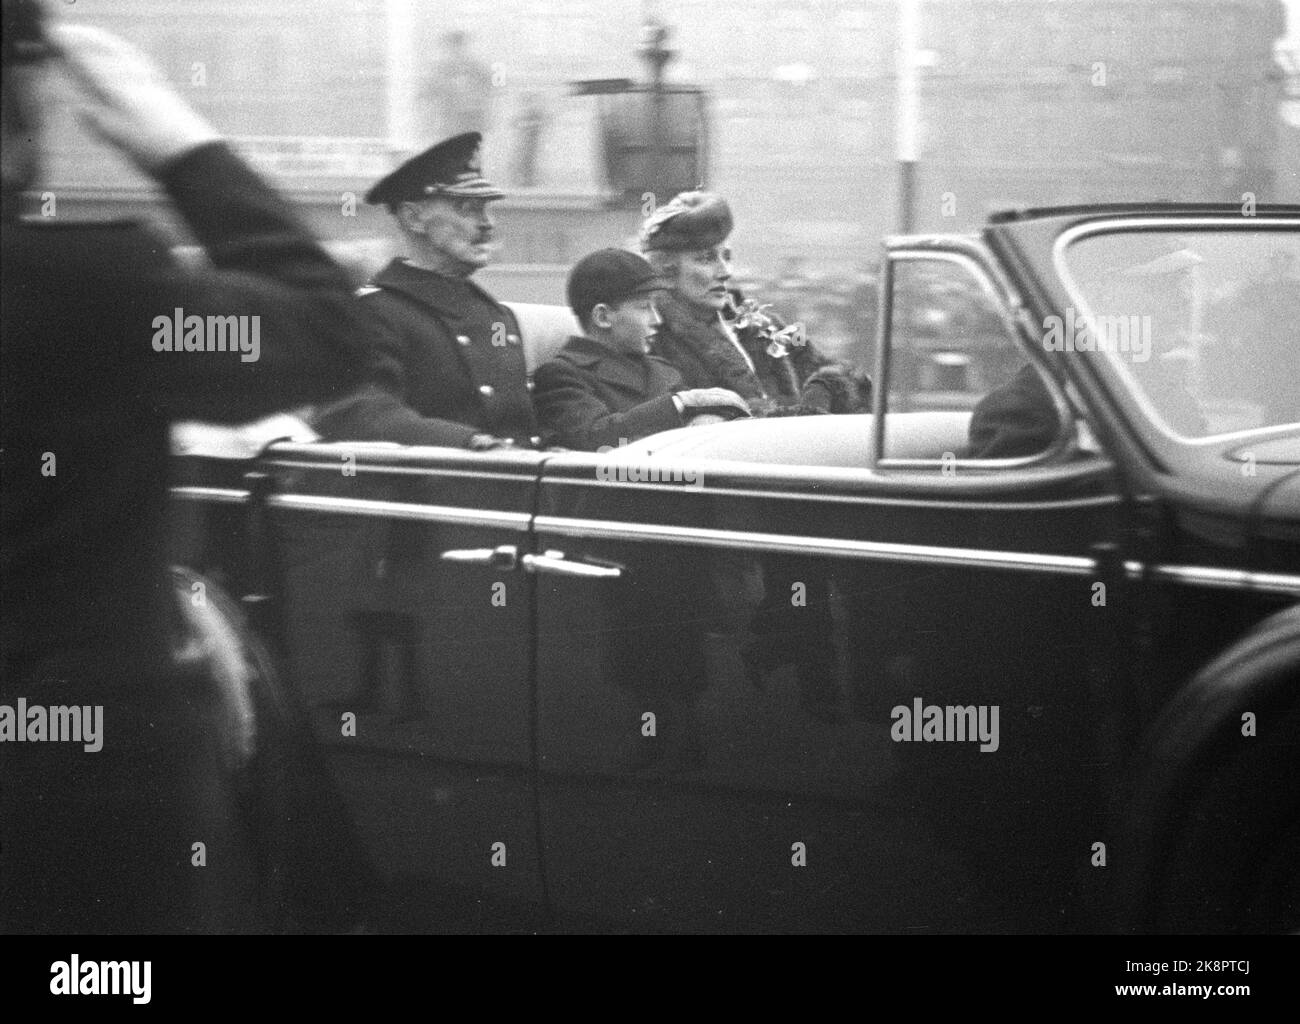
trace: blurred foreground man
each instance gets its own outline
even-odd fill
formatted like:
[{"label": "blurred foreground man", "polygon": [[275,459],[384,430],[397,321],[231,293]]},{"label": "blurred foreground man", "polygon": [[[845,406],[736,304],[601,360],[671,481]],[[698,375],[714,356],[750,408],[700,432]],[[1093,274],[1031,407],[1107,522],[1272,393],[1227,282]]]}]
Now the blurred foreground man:
[{"label": "blurred foreground man", "polygon": [[[291,405],[332,398],[360,381],[362,331],[344,275],[308,236],[287,207],[170,88],[143,56],[112,35],[80,26],[45,30],[35,3],[3,0],[3,347],[0,608],[0,931],[71,933],[246,931],[262,928],[256,853],[229,787],[211,687],[173,661],[181,615],[164,563],[169,420],[180,416],[239,423]],[[61,74],[79,89],[84,119],[163,187],[211,258],[213,269],[188,273],[170,259],[167,243],[133,222],[95,223],[20,217],[22,193],[37,181],[43,98]],[[315,878],[336,899],[317,926],[351,927],[351,895],[337,878]],[[305,872],[333,847],[333,836],[314,837]],[[214,341],[214,321],[221,321],[222,344]]]},{"label": "blurred foreground man", "polygon": [[569,339],[556,358],[537,369],[535,400],[544,434],[552,444],[586,451],[615,446],[683,425],[697,415],[748,415],[747,404],[736,394],[721,388],[685,389],[680,374],[669,363],[648,353],[648,343],[660,321],[652,300],[666,284],[639,255],[612,247],[588,255],[575,266],[566,285],[569,304],[585,333]]},{"label": "blurred foreground man", "polygon": [[368,191],[366,202],[386,205],[406,240],[409,256],[394,260],[360,291],[362,306],[371,314],[378,337],[368,360],[369,385],[350,399],[319,412],[315,428],[331,440],[370,440],[483,449],[512,444],[525,447],[538,443],[519,325],[512,313],[469,279],[492,260],[494,223],[486,205],[505,196],[483,177],[478,160],[481,135],[472,131],[443,141],[403,164]]}]

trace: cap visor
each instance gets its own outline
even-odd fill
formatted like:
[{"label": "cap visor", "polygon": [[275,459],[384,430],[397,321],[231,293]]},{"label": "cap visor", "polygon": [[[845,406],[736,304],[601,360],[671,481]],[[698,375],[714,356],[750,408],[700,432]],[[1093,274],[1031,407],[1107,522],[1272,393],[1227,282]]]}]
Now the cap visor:
[{"label": "cap visor", "polygon": [[670,282],[662,278],[657,277],[639,284],[633,291],[632,295],[648,295],[667,290],[671,287]]}]

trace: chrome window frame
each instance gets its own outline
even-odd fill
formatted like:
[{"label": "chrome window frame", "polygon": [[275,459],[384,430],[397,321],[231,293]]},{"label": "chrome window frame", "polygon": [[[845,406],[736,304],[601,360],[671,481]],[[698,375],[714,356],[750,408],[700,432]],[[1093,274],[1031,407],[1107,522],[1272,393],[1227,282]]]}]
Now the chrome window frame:
[{"label": "chrome window frame", "polygon": [[873,389],[873,423],[868,467],[874,470],[943,470],[944,459],[918,459],[888,458],[884,453],[888,411],[888,385],[891,366],[895,263],[907,261],[942,260],[964,267],[971,274],[1000,317],[1004,330],[1038,372],[1052,400],[1060,424],[1056,440],[1041,452],[1015,458],[979,459],[955,453],[955,464],[969,469],[998,470],[1029,468],[1059,461],[1060,457],[1074,450],[1077,416],[1048,366],[1047,359],[1036,350],[1030,338],[1029,313],[1017,289],[1001,271],[991,253],[976,240],[949,236],[919,236],[884,240],[877,327],[876,385]]}]

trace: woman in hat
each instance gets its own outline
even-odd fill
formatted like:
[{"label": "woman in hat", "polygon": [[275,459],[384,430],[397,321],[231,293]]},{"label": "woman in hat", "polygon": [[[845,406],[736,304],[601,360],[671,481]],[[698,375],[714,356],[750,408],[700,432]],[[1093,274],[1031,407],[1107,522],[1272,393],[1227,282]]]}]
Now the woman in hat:
[{"label": "woman in hat", "polygon": [[683,192],[653,213],[643,224],[640,241],[645,257],[670,286],[655,304],[662,321],[653,350],[679,370],[689,388],[723,387],[743,396],[757,415],[864,410],[866,394],[841,368],[825,365],[808,346],[797,328],[786,328],[779,320],[748,307],[731,285],[731,251],[726,242],[733,228],[733,216],[726,201],[712,192]]},{"label": "woman in hat", "polygon": [[[731,288],[731,251],[725,243],[734,225],[725,199],[707,192],[684,192],[646,219],[641,235],[642,250],[655,271],[670,284],[654,303],[662,321],[652,351],[677,368],[689,388],[726,388],[744,398],[755,415],[798,415],[803,413],[862,411],[869,396],[869,382],[861,388],[840,367],[826,366],[801,341],[755,321],[749,309],[740,309]],[[764,557],[756,568],[763,574],[765,594],[751,617],[752,637],[739,648],[751,684],[765,689],[768,677],[783,666],[794,663],[801,710],[823,722],[842,719],[841,692],[837,681],[837,658],[826,573],[805,559],[774,555]],[[749,556],[738,556],[730,565],[730,579],[719,580],[718,595],[734,592],[734,580],[752,571]],[[791,585],[796,580],[805,586],[806,604],[797,608],[790,603]],[[727,576],[724,560],[714,559],[713,572]]]}]

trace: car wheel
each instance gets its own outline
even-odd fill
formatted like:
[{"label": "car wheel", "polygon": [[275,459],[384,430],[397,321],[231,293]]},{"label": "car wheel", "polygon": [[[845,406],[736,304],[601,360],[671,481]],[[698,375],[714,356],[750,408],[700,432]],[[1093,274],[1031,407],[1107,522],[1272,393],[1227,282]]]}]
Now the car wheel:
[{"label": "car wheel", "polygon": [[1266,719],[1288,732],[1292,740],[1241,751],[1206,779],[1196,781],[1179,811],[1156,884],[1158,895],[1151,902],[1148,930],[1159,933],[1287,933],[1300,929],[1300,786],[1300,753],[1295,744],[1300,715],[1294,708],[1289,713]]},{"label": "car wheel", "polygon": [[1300,931],[1300,704],[1300,607],[1271,618],[1200,673],[1173,701],[1158,721],[1142,754],[1125,825],[1125,930],[1146,933],[1287,933]]},{"label": "car wheel", "polygon": [[250,626],[239,604],[213,581],[185,568],[171,569],[180,626],[173,641],[173,658],[182,684],[192,690],[191,704],[201,709],[204,729],[214,749],[208,758],[216,776],[204,785],[209,819],[221,820],[233,862],[242,866],[242,877],[226,876],[219,916],[207,919],[208,930],[251,932],[345,931],[359,927],[369,888],[369,874],[340,799],[267,645]]}]

